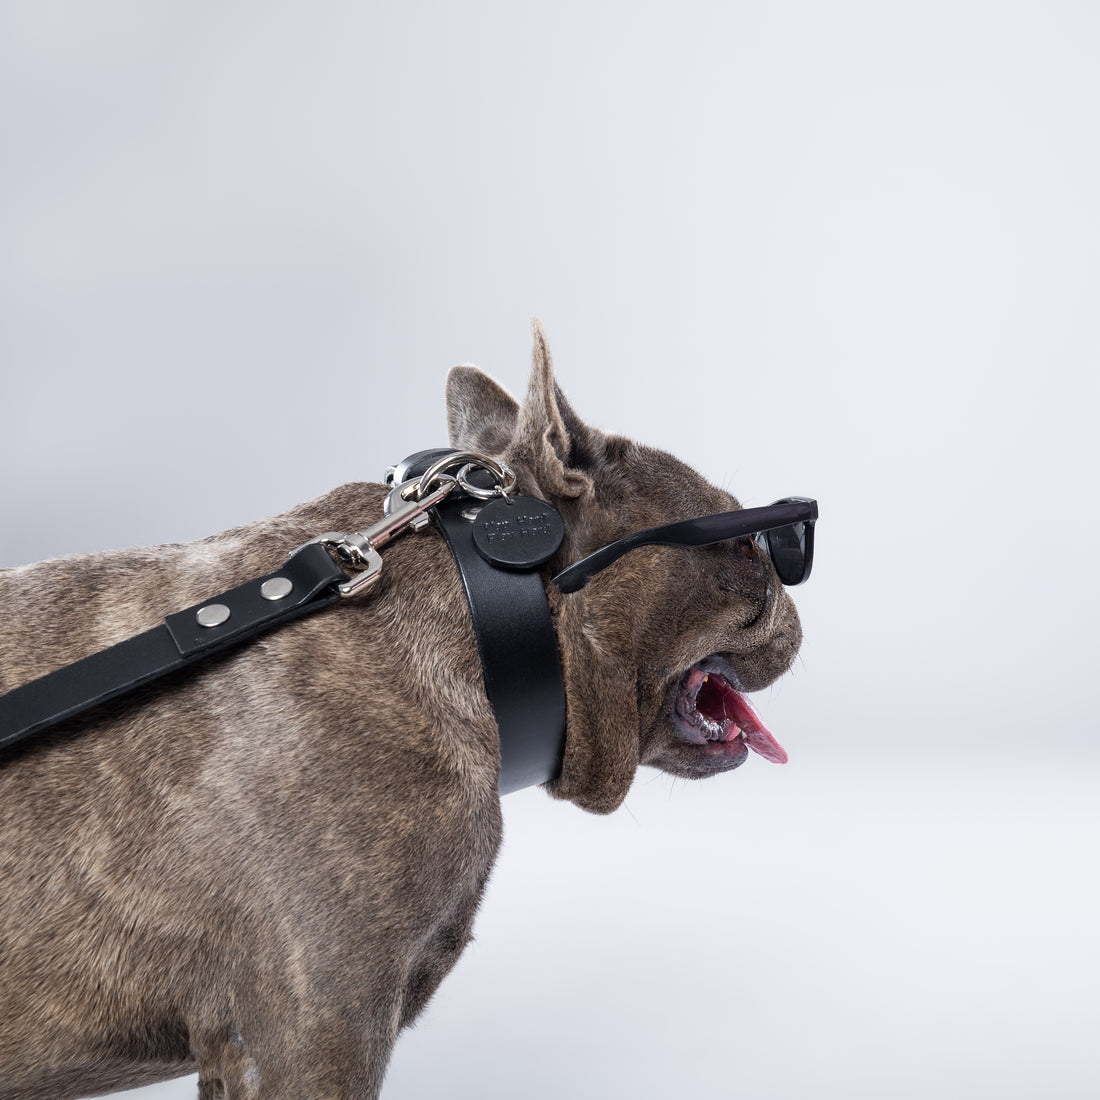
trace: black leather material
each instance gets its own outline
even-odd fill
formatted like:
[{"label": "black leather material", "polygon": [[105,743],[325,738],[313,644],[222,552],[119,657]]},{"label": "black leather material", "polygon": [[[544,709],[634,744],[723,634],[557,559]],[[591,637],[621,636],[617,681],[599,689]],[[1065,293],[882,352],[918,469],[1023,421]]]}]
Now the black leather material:
[{"label": "black leather material", "polygon": [[[437,528],[442,532],[460,572],[471,613],[487,694],[497,720],[501,750],[500,795],[552,780],[561,774],[566,728],[566,700],[557,641],[542,578],[537,568],[520,571],[491,564],[479,553],[474,540],[472,516],[483,503],[456,489],[430,512]],[[448,448],[418,451],[391,469],[387,481],[398,485],[423,473],[437,460],[451,452]],[[485,470],[473,470],[468,480],[481,488],[491,488],[492,478]]]},{"label": "black leather material", "polygon": [[[167,617],[162,625],[62,668],[0,696],[0,750],[130,692],[198,660],[241,643],[280,624],[330,605],[340,598],[335,586],[347,577],[323,547],[314,543],[301,548],[278,570]],[[500,568],[486,560],[475,547],[472,522],[462,514],[480,503],[457,490],[431,513],[457,563],[469,603],[488,697],[499,726],[502,764],[499,788],[501,794],[545,782],[560,775],[565,742],[566,702],[556,638],[542,577],[537,569]],[[448,450],[419,451],[393,470],[398,484],[418,475]],[[281,600],[264,599],[260,590],[266,581],[281,577],[292,581],[292,591]],[[230,615],[217,626],[202,626],[196,618],[197,611],[215,604],[225,605]]]},{"label": "black leather material", "polygon": [[472,521],[461,514],[478,502],[453,494],[433,510],[437,525],[444,535],[460,571],[470,607],[487,693],[499,726],[501,756],[500,795],[555,779],[561,772],[565,738],[566,706],[559,652],[541,573],[498,568],[485,560],[475,548]]},{"label": "black leather material", "polygon": [[[348,578],[323,547],[313,543],[300,549],[279,569],[166,618],[161,625],[30,682],[0,696],[0,748],[6,747],[212,654],[241,643],[269,629],[332,604],[340,598],[335,586]],[[205,628],[196,621],[197,611],[212,604],[224,605],[231,612],[224,624]],[[287,578],[294,587],[282,600],[267,600],[261,594],[261,585],[274,578]]]}]

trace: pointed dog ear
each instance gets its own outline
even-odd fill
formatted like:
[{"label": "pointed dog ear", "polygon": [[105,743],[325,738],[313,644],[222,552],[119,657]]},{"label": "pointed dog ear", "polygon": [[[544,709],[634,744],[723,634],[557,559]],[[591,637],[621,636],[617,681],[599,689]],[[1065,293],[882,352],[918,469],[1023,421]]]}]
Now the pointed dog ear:
[{"label": "pointed dog ear", "polygon": [[515,439],[521,406],[503,388],[474,366],[456,366],[449,372],[446,387],[447,423],[451,446],[458,450],[476,452],[496,457],[502,456]]},{"label": "pointed dog ear", "polygon": [[592,453],[594,432],[577,417],[554,380],[552,362],[544,331],[538,320],[532,319],[533,363],[528,392],[520,413],[514,458],[529,465],[539,486],[548,494],[571,498],[581,497],[592,488],[592,481],[584,471],[585,456]]}]

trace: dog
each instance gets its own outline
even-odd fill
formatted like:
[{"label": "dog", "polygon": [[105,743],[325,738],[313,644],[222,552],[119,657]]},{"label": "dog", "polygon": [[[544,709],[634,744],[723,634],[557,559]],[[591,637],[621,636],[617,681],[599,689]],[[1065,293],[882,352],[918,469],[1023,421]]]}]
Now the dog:
[{"label": "dog", "polygon": [[[198,1071],[200,1099],[377,1098],[394,1041],[422,1010],[471,937],[471,926],[501,839],[498,735],[455,562],[437,533],[411,531],[388,546],[385,573],[369,593],[293,623],[0,753],[0,1099],[60,1100],[141,1086]],[[739,765],[748,749],[703,729],[690,707],[708,676],[737,692],[762,689],[788,670],[802,639],[797,612],[766,555],[745,539],[696,548],[641,546],[572,595],[546,588],[566,686],[567,728],[561,772],[545,786],[550,795],[602,815],[620,806],[641,763],[687,779],[711,776]],[[325,530],[357,530],[381,516],[385,487],[349,484],[283,514],[193,543],[69,557],[1,571],[0,694],[151,627],[169,613],[278,567],[291,550]],[[501,458],[516,472],[521,491],[553,504],[564,520],[565,539],[549,568],[568,564],[629,533],[663,523],[737,509],[739,503],[674,457],[582,423],[557,386],[544,334],[536,321],[530,386],[522,405],[474,367],[455,367],[447,379],[447,422],[452,446]]]}]

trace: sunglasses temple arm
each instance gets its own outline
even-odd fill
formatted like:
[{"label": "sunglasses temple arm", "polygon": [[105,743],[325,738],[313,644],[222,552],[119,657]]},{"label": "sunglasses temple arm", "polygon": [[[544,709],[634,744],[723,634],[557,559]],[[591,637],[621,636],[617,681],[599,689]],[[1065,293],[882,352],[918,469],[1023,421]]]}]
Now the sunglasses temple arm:
[{"label": "sunglasses temple arm", "polygon": [[556,575],[550,581],[564,593],[571,593],[580,590],[595,575],[637,546],[645,544],[645,540],[638,537],[649,532],[641,532],[610,544],[586,556]]},{"label": "sunglasses temple arm", "polygon": [[801,502],[741,510],[733,514],[737,521],[731,524],[730,513],[683,521],[640,531],[609,544],[576,562],[551,579],[563,594],[578,591],[594,576],[634,548],[645,545],[703,546],[757,534],[793,522],[806,521],[816,516],[816,505],[810,517],[806,513],[806,507]]}]

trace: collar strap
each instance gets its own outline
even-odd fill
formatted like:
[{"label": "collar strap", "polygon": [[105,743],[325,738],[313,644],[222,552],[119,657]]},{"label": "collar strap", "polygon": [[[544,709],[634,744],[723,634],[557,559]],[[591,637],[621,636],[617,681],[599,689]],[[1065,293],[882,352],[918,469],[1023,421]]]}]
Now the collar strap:
[{"label": "collar strap", "polygon": [[[501,752],[500,795],[555,779],[561,772],[565,741],[566,699],[557,642],[544,584],[537,565],[503,567],[486,559],[475,543],[475,519],[484,502],[455,490],[429,511],[437,528],[441,531],[459,569],[470,610],[487,694],[498,725]],[[397,486],[426,472],[435,461],[451,452],[444,449],[416,452],[389,472],[388,479]]]}]

